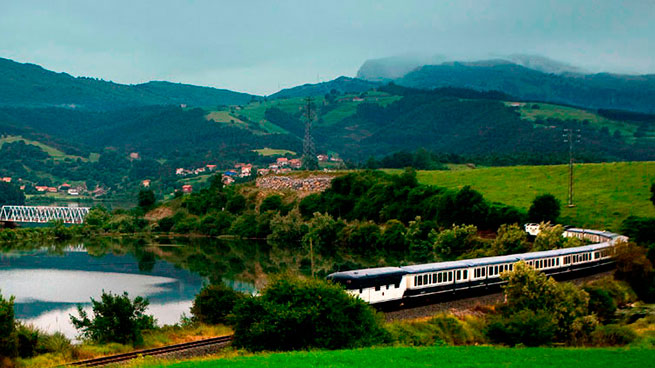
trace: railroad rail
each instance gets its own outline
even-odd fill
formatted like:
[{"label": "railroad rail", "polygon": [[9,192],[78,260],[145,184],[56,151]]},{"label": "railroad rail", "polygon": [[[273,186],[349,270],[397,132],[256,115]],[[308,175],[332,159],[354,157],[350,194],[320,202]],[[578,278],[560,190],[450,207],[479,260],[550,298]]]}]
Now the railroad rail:
[{"label": "railroad rail", "polygon": [[158,356],[187,350],[216,345],[225,345],[231,342],[233,338],[233,335],[223,336],[184,343],[149,349],[138,350],[127,353],[120,354],[85,360],[65,364],[64,366],[69,366],[90,367],[101,366],[109,364],[125,362],[142,356]]}]

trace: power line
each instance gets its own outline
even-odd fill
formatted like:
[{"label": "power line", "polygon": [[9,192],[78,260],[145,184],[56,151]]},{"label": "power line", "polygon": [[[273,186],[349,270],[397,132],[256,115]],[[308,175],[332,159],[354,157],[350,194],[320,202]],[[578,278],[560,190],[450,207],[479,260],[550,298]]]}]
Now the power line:
[{"label": "power line", "polygon": [[568,207],[574,207],[573,199],[574,191],[574,174],[573,167],[574,157],[573,155],[574,143],[580,143],[581,139],[581,133],[580,129],[571,129],[565,128],[563,136],[565,143],[569,143],[569,171],[568,194]]},{"label": "power line", "polygon": [[318,160],[316,156],[316,152],[311,129],[311,125],[314,118],[313,105],[313,100],[310,96],[305,99],[305,110],[304,114],[306,119],[305,130],[305,134],[303,142],[303,150],[302,165],[305,170],[319,170]]}]

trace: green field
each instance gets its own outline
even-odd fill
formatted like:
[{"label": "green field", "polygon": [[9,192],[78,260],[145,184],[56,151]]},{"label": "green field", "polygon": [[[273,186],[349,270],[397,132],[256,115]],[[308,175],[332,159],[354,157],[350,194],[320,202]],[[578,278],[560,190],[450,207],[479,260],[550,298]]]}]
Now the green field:
[{"label": "green field", "polygon": [[206,368],[223,367],[265,367],[269,368],[316,367],[403,367],[438,367],[443,368],[458,367],[487,367],[491,368],[510,367],[530,368],[549,367],[571,367],[582,368],[601,367],[605,368],[620,367],[629,367],[638,368],[651,366],[655,360],[655,350],[637,349],[603,349],[599,348],[587,349],[555,348],[503,348],[476,346],[464,346],[462,347],[429,347],[425,348],[393,347],[350,350],[301,352],[262,354],[234,358],[195,360],[176,363],[164,363],[146,362],[137,365],[144,367]]},{"label": "green field", "polygon": [[295,153],[297,152],[281,149],[274,149],[266,147],[265,148],[254,150],[253,151],[258,153],[263,156],[284,155],[288,154],[293,155],[297,154]]},{"label": "green field", "polygon": [[87,159],[79,156],[69,155],[55,148],[36,141],[31,140],[24,138],[21,136],[6,136],[1,138],[0,139],[0,148],[6,143],[11,143],[19,141],[23,141],[27,144],[33,145],[38,147],[51,156],[54,160],[63,160],[67,158],[74,160],[79,158],[86,161]]},{"label": "green field", "polygon": [[[633,142],[635,139],[634,135],[638,128],[638,124],[631,122],[625,122],[608,119],[594,112],[578,108],[542,103],[534,103],[528,102],[520,106],[518,110],[522,118],[532,121],[539,119],[551,119],[568,120],[587,121],[591,127],[598,129],[606,127],[612,135],[617,129],[628,142]],[[655,132],[648,131],[646,137],[650,138],[655,138]],[[536,105],[540,107],[536,109],[532,107]],[[505,103],[510,105],[510,102]]]},{"label": "green field", "polygon": [[482,168],[454,171],[418,171],[417,176],[421,183],[451,188],[459,188],[468,185],[479,191],[489,200],[516,206],[527,210],[535,196],[546,193],[554,194],[562,202],[562,214],[561,221],[566,224],[601,229],[618,230],[622,221],[629,215],[646,216],[655,216],[655,208],[649,200],[651,183],[655,180],[655,162],[629,162],[621,163],[583,164],[575,165],[574,200],[575,208],[566,208],[568,189],[568,165],[542,166],[525,166]]}]

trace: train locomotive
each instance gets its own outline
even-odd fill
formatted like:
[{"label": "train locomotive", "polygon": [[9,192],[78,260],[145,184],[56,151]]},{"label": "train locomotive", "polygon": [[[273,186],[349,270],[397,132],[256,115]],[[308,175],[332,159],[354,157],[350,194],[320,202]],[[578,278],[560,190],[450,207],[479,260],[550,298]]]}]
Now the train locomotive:
[{"label": "train locomotive", "polygon": [[332,273],[327,278],[344,286],[347,292],[375,306],[392,305],[400,305],[412,299],[438,299],[442,296],[451,298],[455,295],[497,288],[505,282],[499,277],[503,271],[512,271],[515,263],[523,261],[532,267],[546,274],[555,276],[577,273],[584,271],[589,272],[606,268],[613,263],[613,246],[620,241],[627,241],[627,237],[609,232],[577,228],[567,228],[562,235],[566,237],[576,237],[595,243],[577,247],[491,257],[405,266],[361,269]]}]

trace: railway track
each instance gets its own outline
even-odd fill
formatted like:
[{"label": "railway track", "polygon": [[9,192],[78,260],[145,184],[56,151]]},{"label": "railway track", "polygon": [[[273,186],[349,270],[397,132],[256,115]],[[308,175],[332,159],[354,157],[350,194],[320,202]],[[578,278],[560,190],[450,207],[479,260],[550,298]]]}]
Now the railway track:
[{"label": "railway track", "polygon": [[156,348],[139,350],[127,353],[120,354],[85,360],[69,363],[63,366],[92,367],[124,362],[143,356],[157,356],[181,352],[189,350],[218,345],[225,345],[232,341],[233,335],[228,335],[224,336],[195,341],[191,342],[172,345]]}]

